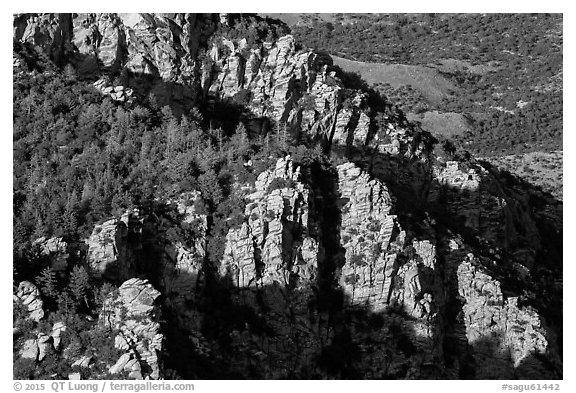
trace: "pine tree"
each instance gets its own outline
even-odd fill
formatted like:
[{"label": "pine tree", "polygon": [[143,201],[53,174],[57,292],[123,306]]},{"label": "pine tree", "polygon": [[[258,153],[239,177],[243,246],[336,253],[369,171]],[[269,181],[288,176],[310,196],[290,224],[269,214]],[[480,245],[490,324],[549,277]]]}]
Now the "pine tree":
[{"label": "pine tree", "polygon": [[245,155],[249,151],[250,147],[250,143],[246,129],[242,123],[239,123],[234,134],[230,140],[230,144],[236,156],[240,156],[241,157]]},{"label": "pine tree", "polygon": [[38,154],[34,154],[31,159],[30,166],[27,177],[27,194],[32,194],[37,193],[43,188],[44,184],[44,172],[45,168],[42,164],[40,156]]},{"label": "pine tree", "polygon": [[218,158],[218,155],[210,143],[203,149],[198,152],[198,165],[201,172],[207,172],[214,169]]},{"label": "pine tree", "polygon": [[288,150],[288,148],[290,144],[290,136],[287,127],[287,123],[282,123],[284,124],[279,124],[275,127],[276,139],[276,143],[280,148],[283,152],[289,151]]},{"label": "pine tree", "polygon": [[48,207],[48,212],[46,222],[49,228],[49,232],[52,234],[50,235],[61,236],[64,228],[62,207],[59,200],[53,198]]},{"label": "pine tree", "polygon": [[185,137],[183,129],[176,119],[172,118],[169,122],[166,129],[166,142],[167,140],[165,157],[169,159],[171,157],[175,156],[177,153],[182,151],[185,143]]},{"label": "pine tree", "polygon": [[445,140],[442,145],[443,151],[448,155],[449,159],[453,159],[456,151],[456,148],[454,144],[449,140]]},{"label": "pine tree", "polygon": [[213,169],[211,169],[199,176],[198,181],[199,188],[204,198],[212,202],[213,206],[217,206],[223,199],[223,195],[218,180],[216,173]]},{"label": "pine tree", "polygon": [[77,265],[73,269],[68,287],[69,287],[72,297],[76,306],[80,305],[83,300],[88,308],[89,306],[88,301],[88,297],[90,290],[90,279],[88,274],[85,268]]},{"label": "pine tree", "polygon": [[113,311],[113,307],[110,308],[109,299],[114,297],[118,289],[109,283],[105,283],[95,291],[95,300],[94,298],[96,308],[99,314],[104,317],[103,320],[107,320],[108,315],[110,315]]},{"label": "pine tree", "polygon": [[74,307],[75,303],[73,298],[70,294],[70,291],[66,289],[59,294],[57,300],[58,308],[60,312],[67,316],[75,311]]},{"label": "pine tree", "polygon": [[213,136],[214,134],[217,141],[218,147],[218,152],[222,152],[223,143],[224,139],[224,134],[222,129],[221,128],[217,128],[217,129],[213,131]]},{"label": "pine tree", "polygon": [[79,200],[76,191],[73,191],[69,197],[65,206],[63,217],[63,221],[64,227],[67,233],[71,234],[75,233],[78,227],[78,214],[80,207]]},{"label": "pine tree", "polygon": [[42,216],[41,212],[39,211],[38,206],[34,206],[34,222],[35,220],[34,228],[32,236],[32,238],[36,239],[41,237],[45,235],[46,234],[45,221]]},{"label": "pine tree", "polygon": [[13,249],[15,254],[22,255],[27,248],[27,244],[31,233],[30,223],[26,222],[23,215],[22,215],[14,220],[13,231]]},{"label": "pine tree", "polygon": [[58,294],[57,285],[56,274],[50,267],[46,267],[48,268],[43,269],[39,276],[36,278],[36,282],[40,287],[40,289],[43,295],[52,300],[56,299]]},{"label": "pine tree", "polygon": [[204,134],[200,125],[195,121],[191,121],[193,122],[183,123],[182,126],[186,134],[185,143],[185,150],[192,150],[196,151],[200,149],[205,145],[204,138]]},{"label": "pine tree", "polygon": [[77,79],[77,74],[75,68],[69,63],[64,67],[63,74],[65,79],[69,82],[75,82]]}]

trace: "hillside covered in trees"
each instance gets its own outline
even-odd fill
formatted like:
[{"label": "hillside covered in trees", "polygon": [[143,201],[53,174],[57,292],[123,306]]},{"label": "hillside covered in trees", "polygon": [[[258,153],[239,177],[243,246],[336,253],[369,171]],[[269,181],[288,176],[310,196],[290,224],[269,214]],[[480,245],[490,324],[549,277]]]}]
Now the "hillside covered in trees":
[{"label": "hillside covered in trees", "polygon": [[[331,56],[305,46],[336,45],[337,24],[297,25],[292,36],[285,23],[251,14],[103,14],[19,14],[14,16],[13,73],[13,376],[19,379],[562,379],[562,232],[562,202],[554,195],[476,158],[461,145],[435,137],[407,117],[379,88],[371,87],[356,74],[343,71]],[[415,34],[409,41],[416,45],[424,34],[407,27],[417,23],[439,32],[454,27],[442,17],[410,16],[354,31],[364,18],[340,20],[360,37],[366,29],[390,35],[387,25],[401,25],[399,36]],[[465,146],[487,154],[496,142],[488,139],[483,145],[465,142]],[[403,61],[417,56],[417,45],[406,53],[389,51]],[[425,107],[409,88],[394,92]],[[486,73],[486,86],[505,92]],[[554,146],[556,134],[536,141]],[[436,104],[442,109],[458,101],[455,97]],[[472,88],[463,81],[454,81],[462,91]],[[492,112],[476,109],[472,117]],[[539,92],[555,98],[552,89]],[[493,137],[503,138],[499,127]]]}]

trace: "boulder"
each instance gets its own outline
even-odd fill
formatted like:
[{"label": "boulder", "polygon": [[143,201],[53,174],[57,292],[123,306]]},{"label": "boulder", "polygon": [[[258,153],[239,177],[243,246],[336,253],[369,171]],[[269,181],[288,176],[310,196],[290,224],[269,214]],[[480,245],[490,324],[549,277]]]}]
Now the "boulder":
[{"label": "boulder", "polygon": [[78,366],[83,368],[87,368],[89,367],[92,360],[92,356],[82,356],[77,360],[72,363],[71,367]]},{"label": "boulder", "polygon": [[130,360],[130,354],[126,353],[122,355],[121,356],[118,360],[108,371],[112,374],[116,374],[124,370],[124,369],[126,365]]},{"label": "boulder", "polygon": [[37,344],[39,352],[38,355],[38,361],[42,361],[48,353],[50,349],[52,346],[50,342],[49,341],[51,340],[51,336],[41,333],[38,334]]},{"label": "boulder", "polygon": [[66,325],[62,322],[55,322],[53,326],[51,334],[52,340],[53,338],[53,345],[55,350],[58,350],[61,340],[61,333],[66,331]]},{"label": "boulder", "polygon": [[35,285],[28,281],[22,281],[19,285],[14,300],[21,302],[25,306],[27,307],[29,314],[29,318],[38,321],[43,318],[44,314],[43,306],[43,302],[41,298],[40,292]]},{"label": "boulder", "polygon": [[36,360],[37,359],[39,354],[38,341],[35,339],[29,339],[24,342],[24,343],[22,347],[19,352],[20,356],[23,358]]}]

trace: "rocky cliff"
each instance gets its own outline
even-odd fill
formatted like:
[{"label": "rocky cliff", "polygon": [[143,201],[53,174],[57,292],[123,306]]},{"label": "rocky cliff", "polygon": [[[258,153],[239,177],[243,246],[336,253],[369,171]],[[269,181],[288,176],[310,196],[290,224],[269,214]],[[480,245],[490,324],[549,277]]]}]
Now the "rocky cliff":
[{"label": "rocky cliff", "polygon": [[[471,246],[430,217],[424,219],[415,231],[413,223],[408,223],[409,230],[404,229],[395,197],[387,185],[351,163],[342,164],[323,174],[332,184],[329,192],[315,184],[313,170],[296,164],[288,156],[278,160],[272,168],[261,173],[254,184],[238,188],[246,199],[243,223],[227,233],[224,253],[216,272],[221,290],[230,296],[225,307],[254,314],[241,325],[234,325],[226,332],[231,372],[242,374],[253,368],[258,369],[252,377],[271,378],[294,376],[319,377],[342,367],[339,377],[402,378],[512,378],[554,377],[554,365],[560,363],[551,334],[536,309],[520,305],[518,296],[504,296],[501,282],[490,271],[500,260],[474,256]],[[176,321],[184,329],[190,329],[194,350],[210,358],[218,351],[224,351],[221,341],[202,330],[203,320],[212,316],[213,310],[202,310],[202,287],[205,217],[195,212],[194,203],[200,194],[192,193],[176,204],[183,222],[198,225],[198,237],[187,247],[176,230],[165,238],[157,225],[157,242],[164,248],[166,256],[157,261],[162,267],[161,290],[174,300],[165,300],[171,311],[178,314]],[[90,246],[104,255],[108,241]],[[335,207],[336,217],[326,216],[323,211]],[[350,349],[351,353],[340,353],[340,346]]]},{"label": "rocky cliff", "polygon": [[103,74],[109,79],[122,74],[122,79],[137,89],[140,94],[147,94],[153,92],[160,105],[177,102],[183,104],[196,101],[198,93],[198,72],[197,55],[199,47],[204,44],[210,35],[216,28],[216,17],[212,15],[192,14],[116,14],[112,13],[92,14],[78,14],[17,14],[14,19],[14,39],[28,43],[40,48],[58,64],[70,64],[81,78],[93,78]]},{"label": "rocky cliff", "polygon": [[[410,125],[402,114],[385,106],[377,108],[370,93],[346,86],[329,56],[298,47],[291,35],[263,34],[259,36],[236,34],[232,16],[181,14],[22,14],[14,17],[14,39],[39,47],[60,64],[72,64],[81,76],[93,75],[96,89],[122,105],[154,98],[155,102],[188,109],[202,102],[241,106],[247,120],[264,119],[278,126],[279,134],[309,144],[318,143],[332,159],[300,162],[285,154],[250,182],[236,181],[231,189],[243,203],[239,219],[221,236],[222,253],[214,264],[208,242],[220,217],[200,207],[204,196],[198,190],[155,201],[155,208],[135,209],[95,226],[85,243],[86,255],[81,258],[95,279],[121,284],[117,294],[106,297],[98,322],[114,333],[114,356],[106,362],[107,372],[133,378],[186,378],[227,377],[276,378],[548,378],[559,378],[562,374],[558,321],[547,313],[547,307],[558,307],[548,283],[559,278],[558,262],[548,258],[553,247],[543,232],[545,211],[504,181],[494,171],[473,159],[449,160],[436,156],[433,136]],[[36,322],[45,317],[40,292],[31,282],[21,282],[14,298]],[[38,239],[37,246],[59,269],[66,270],[68,256],[62,239]],[[42,362],[49,335],[39,330],[23,342],[19,357]],[[71,358],[80,369],[97,362],[98,355],[86,352]]]},{"label": "rocky cliff", "polygon": [[114,346],[124,352],[114,365],[109,370],[112,375],[127,370],[129,379],[143,379],[143,374],[152,379],[159,379],[161,375],[159,356],[162,352],[163,344],[163,336],[160,332],[160,324],[156,321],[159,317],[158,310],[155,306],[155,301],[161,294],[143,279],[131,279],[124,282],[119,288],[118,297],[111,297],[106,300],[99,318],[104,327],[120,332],[114,338]]}]

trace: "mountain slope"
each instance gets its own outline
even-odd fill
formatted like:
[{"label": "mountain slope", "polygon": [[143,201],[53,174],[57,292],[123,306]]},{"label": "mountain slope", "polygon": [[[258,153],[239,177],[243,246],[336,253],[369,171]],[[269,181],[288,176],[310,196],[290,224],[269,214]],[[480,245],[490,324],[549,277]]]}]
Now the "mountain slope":
[{"label": "mountain slope", "polygon": [[[59,379],[79,372],[83,378],[121,377],[210,378],[561,378],[561,220],[553,215],[560,204],[469,157],[464,159],[451,152],[436,156],[433,136],[414,127],[373,91],[352,88],[327,55],[300,48],[284,26],[253,16],[169,14],[28,15],[15,16],[14,84],[15,88],[15,271],[19,290],[15,295],[15,375],[21,378],[42,378],[55,363]],[[107,327],[118,337],[100,348],[92,344]],[[57,346],[52,331],[64,324],[68,330]],[[80,316],[90,316],[95,326],[79,322]],[[127,304],[135,313],[121,311]]]}]

